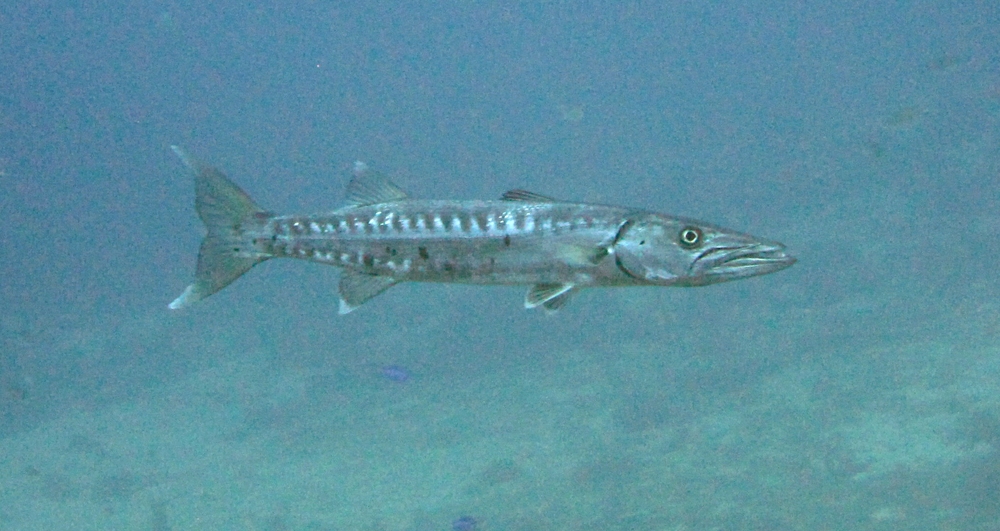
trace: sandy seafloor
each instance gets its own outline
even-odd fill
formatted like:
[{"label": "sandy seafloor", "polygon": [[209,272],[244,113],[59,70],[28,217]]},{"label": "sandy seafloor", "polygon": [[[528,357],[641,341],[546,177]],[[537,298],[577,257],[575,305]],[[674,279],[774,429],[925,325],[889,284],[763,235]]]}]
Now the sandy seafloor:
[{"label": "sandy seafloor", "polygon": [[[0,531],[61,530],[218,531],[995,531],[1000,530],[1000,242],[1000,24],[996,2],[841,3],[611,2],[442,3],[14,2],[0,14],[0,183],[3,220],[0,295]],[[488,199],[516,186],[568,200],[625,205],[693,217],[784,243],[800,261],[786,272],[700,289],[593,290],[582,293],[555,316],[521,310],[521,289],[399,285],[346,317],[337,317],[334,270],[274,259],[199,305],[173,313],[165,307],[191,280],[201,228],[193,207],[191,178],[169,150],[175,143],[218,167],[274,212],[319,212],[339,207],[352,162],[364,159],[420,198]]]},{"label": "sandy seafloor", "polygon": [[[472,516],[480,530],[706,530],[710,529],[949,530],[996,529],[1000,522],[996,496],[1000,479],[1000,349],[994,340],[1000,305],[970,302],[968,307],[952,308],[953,322],[941,322],[942,340],[886,341],[861,351],[840,349],[833,340],[824,354],[805,357],[733,383],[709,370],[684,372],[694,362],[669,345],[634,342],[526,356],[514,363],[449,366],[438,358],[410,359],[410,380],[399,382],[381,375],[380,368],[390,355],[357,356],[298,367],[264,348],[234,350],[236,330],[201,339],[206,366],[104,406],[80,401],[30,430],[0,440],[0,525],[5,530],[311,530],[448,531],[459,517]],[[45,348],[65,350],[67,356],[97,356],[110,342],[99,329],[62,330]],[[134,319],[116,328],[116,345],[132,334],[148,338],[170,329],[160,315]],[[578,302],[598,312],[600,297],[626,298],[604,292]],[[31,398],[6,396],[7,410]]]}]

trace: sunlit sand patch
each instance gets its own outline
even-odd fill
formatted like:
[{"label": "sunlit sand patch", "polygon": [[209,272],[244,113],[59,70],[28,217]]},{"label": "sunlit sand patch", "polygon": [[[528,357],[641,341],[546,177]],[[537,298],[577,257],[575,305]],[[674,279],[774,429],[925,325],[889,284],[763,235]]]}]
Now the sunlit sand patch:
[{"label": "sunlit sand patch", "polygon": [[174,18],[171,12],[167,11],[162,11],[157,18],[156,23],[157,28],[164,29],[175,29],[176,23]]},{"label": "sunlit sand patch", "polygon": [[971,62],[971,55],[963,54],[946,53],[929,60],[925,65],[927,69],[932,72],[941,72],[959,68]]},{"label": "sunlit sand patch", "polygon": [[905,512],[901,507],[893,506],[886,506],[876,510],[869,515],[871,519],[876,522],[891,522],[900,521],[906,518]]},{"label": "sunlit sand patch", "polygon": [[993,100],[1000,103],[1000,81],[998,81],[993,84],[987,87],[984,91],[985,96],[987,100]]},{"label": "sunlit sand patch", "polygon": [[884,156],[886,149],[882,143],[876,140],[868,139],[861,143],[861,152],[866,156],[873,158],[880,158]]},{"label": "sunlit sand patch", "polygon": [[917,105],[907,105],[897,110],[888,116],[884,122],[885,126],[891,129],[901,130],[910,128],[917,124],[925,113],[926,110],[921,106]]},{"label": "sunlit sand patch", "polygon": [[583,105],[567,105],[561,104],[557,106],[561,115],[561,119],[564,121],[576,123],[582,121],[585,114]]}]

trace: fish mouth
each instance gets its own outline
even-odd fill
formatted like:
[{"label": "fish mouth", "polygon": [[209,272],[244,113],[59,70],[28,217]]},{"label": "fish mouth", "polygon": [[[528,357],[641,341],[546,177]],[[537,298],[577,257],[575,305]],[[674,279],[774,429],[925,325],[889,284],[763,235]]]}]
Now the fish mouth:
[{"label": "fish mouth", "polygon": [[696,258],[691,265],[690,277],[704,279],[701,283],[708,284],[767,274],[784,269],[794,264],[797,259],[786,253],[784,245],[770,242],[761,242],[753,244],[727,247],[718,247],[707,249]]}]

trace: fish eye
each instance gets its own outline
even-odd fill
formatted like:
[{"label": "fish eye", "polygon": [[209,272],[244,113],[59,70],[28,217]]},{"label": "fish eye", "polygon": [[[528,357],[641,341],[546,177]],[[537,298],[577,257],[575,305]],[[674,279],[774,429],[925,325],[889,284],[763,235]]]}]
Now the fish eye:
[{"label": "fish eye", "polygon": [[702,239],[702,231],[696,227],[684,227],[679,234],[679,240],[682,246],[690,248],[700,244]]}]

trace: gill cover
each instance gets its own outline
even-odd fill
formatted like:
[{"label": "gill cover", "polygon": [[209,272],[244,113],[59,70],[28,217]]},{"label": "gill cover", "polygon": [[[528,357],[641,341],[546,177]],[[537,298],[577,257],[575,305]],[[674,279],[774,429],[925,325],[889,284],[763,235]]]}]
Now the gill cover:
[{"label": "gill cover", "polygon": [[681,224],[653,215],[645,215],[637,219],[629,220],[620,227],[613,247],[617,267],[625,274],[641,282],[659,285],[670,285],[676,283],[685,276],[694,257],[690,250],[680,247],[677,238]]}]

